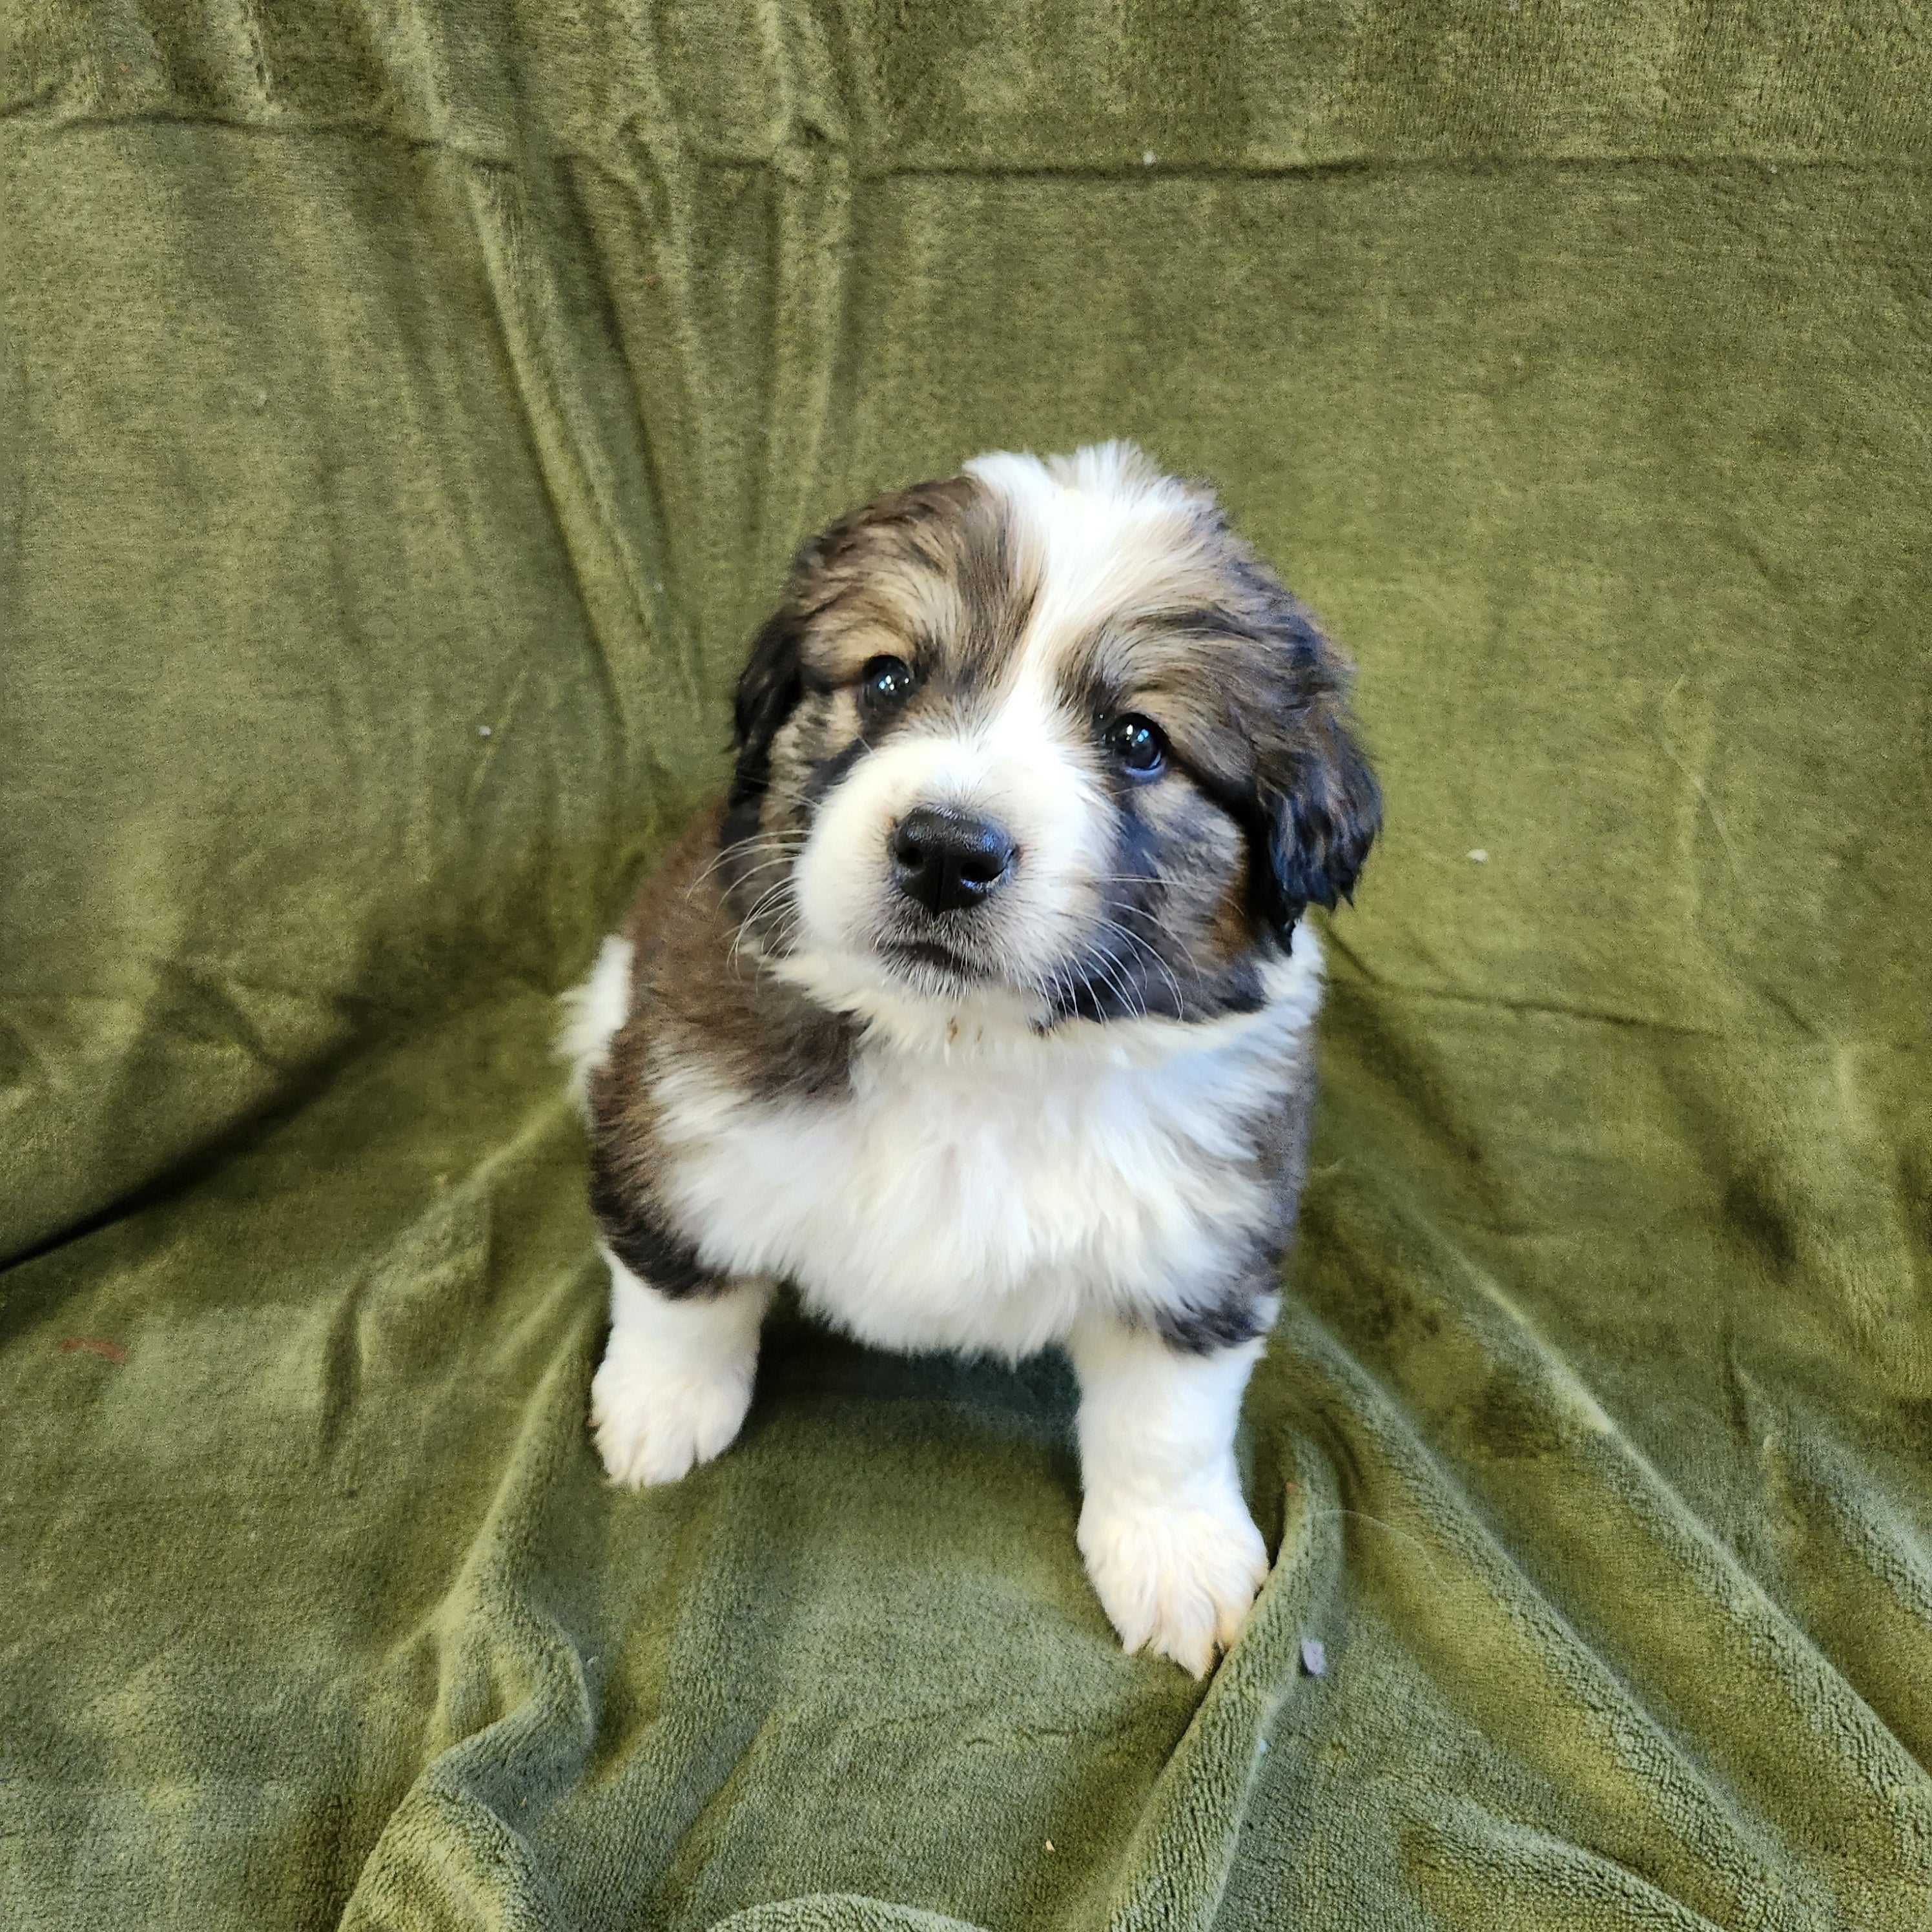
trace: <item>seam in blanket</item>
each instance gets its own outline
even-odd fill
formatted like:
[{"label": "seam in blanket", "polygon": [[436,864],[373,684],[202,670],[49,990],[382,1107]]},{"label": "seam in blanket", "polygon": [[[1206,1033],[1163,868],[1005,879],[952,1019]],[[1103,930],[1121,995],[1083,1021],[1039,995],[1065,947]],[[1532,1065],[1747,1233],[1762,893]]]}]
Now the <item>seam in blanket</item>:
[{"label": "seam in blanket", "polygon": [[1378,982],[1378,990],[1407,1000],[1480,1006],[1539,1017],[1564,1018],[1616,1028],[1652,1031],[1672,1036],[1693,1038],[1725,1037],[1720,1030],[1663,1020],[1642,1015],[1569,1004],[1556,1001],[1541,1001],[1469,991],[1406,986],[1385,980]]},{"label": "seam in blanket", "polygon": [[1345,938],[1330,928],[1324,934],[1324,946],[1347,960],[1364,984],[1372,986],[1377,992],[1410,1001],[1436,1000],[1498,1009],[1542,1017],[1560,1018],[1612,1027],[1652,1031],[1675,1037],[1716,1038],[1726,1036],[1720,1030],[1658,1019],[1646,1015],[1585,1006],[1560,1001],[1541,1001],[1464,989],[1412,986],[1390,979],[1370,966]]},{"label": "seam in blanket", "polygon": [[[1802,172],[1889,172],[1906,177],[1932,173],[1932,156],[1896,148],[1812,153],[1768,146],[1761,149],[1671,148],[1598,153],[1499,148],[1487,153],[1362,153],[1318,160],[1252,163],[1120,160],[1006,164],[992,158],[854,159],[855,182],[962,176],[988,179],[1120,184],[1167,178],[1224,181],[1418,173],[1478,176],[1526,167],[1582,170],[1704,168],[1712,170],[1760,171],[1774,166],[1782,178]],[[525,167],[514,156],[444,135],[421,134],[356,118],[266,124],[229,116],[160,109],[110,112],[82,111],[56,116],[46,109],[52,88],[0,108],[0,125],[22,122],[46,134],[142,125],[196,128],[271,138],[356,139],[442,152],[476,164],[520,174]],[[693,146],[686,152],[701,164],[761,169],[782,167],[781,154],[712,151]],[[536,149],[546,158],[599,163],[598,151],[570,142],[538,140]]]}]

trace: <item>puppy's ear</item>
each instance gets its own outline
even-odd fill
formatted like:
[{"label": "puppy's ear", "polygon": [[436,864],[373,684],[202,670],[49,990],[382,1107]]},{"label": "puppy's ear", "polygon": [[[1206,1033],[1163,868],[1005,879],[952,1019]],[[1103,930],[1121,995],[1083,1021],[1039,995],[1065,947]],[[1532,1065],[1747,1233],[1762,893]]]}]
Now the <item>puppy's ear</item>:
[{"label": "puppy's ear", "polygon": [[1339,698],[1324,698],[1304,713],[1302,730],[1276,770],[1264,778],[1262,789],[1267,830],[1268,862],[1262,895],[1264,914],[1285,945],[1309,903],[1333,909],[1339,900],[1349,899],[1382,818],[1380,788]]},{"label": "puppy's ear", "polygon": [[795,602],[789,597],[758,632],[748,660],[740,677],[734,698],[734,738],[736,757],[729,798],[730,806],[738,806],[762,794],[767,782],[770,747],[774,736],[797,704],[802,689],[800,650],[802,623]]}]

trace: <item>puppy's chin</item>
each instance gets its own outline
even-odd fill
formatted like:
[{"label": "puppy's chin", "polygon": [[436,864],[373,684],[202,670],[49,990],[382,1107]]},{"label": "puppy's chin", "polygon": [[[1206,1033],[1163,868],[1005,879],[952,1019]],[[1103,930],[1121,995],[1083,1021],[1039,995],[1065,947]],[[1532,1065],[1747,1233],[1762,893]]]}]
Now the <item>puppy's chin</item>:
[{"label": "puppy's chin", "polygon": [[1034,1040],[1052,1018],[1047,1000],[1038,991],[1017,988],[939,947],[920,951],[914,944],[882,949],[803,945],[768,962],[771,970],[826,1010],[850,1015],[904,1048],[949,1052],[961,1043]]},{"label": "puppy's chin", "polygon": [[884,940],[876,950],[882,965],[913,992],[943,999],[952,998],[974,990],[1001,984],[1000,974],[964,950],[936,939],[911,936]]}]

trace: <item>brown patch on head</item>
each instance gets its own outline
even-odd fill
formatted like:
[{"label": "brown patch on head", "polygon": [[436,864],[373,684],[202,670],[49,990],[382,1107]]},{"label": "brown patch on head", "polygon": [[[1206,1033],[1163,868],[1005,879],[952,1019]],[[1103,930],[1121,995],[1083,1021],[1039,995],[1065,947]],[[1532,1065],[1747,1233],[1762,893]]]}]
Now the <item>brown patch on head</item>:
[{"label": "brown patch on head", "polygon": [[848,514],[806,544],[795,560],[778,610],[762,632],[739,690],[738,715],[741,757],[756,754],[782,721],[770,717],[775,682],[784,695],[834,692],[852,686],[868,662],[883,655],[899,658],[915,669],[922,687],[940,693],[976,686],[1012,652],[1025,626],[1033,590],[1005,506],[977,479],[966,476],[907,487]]}]

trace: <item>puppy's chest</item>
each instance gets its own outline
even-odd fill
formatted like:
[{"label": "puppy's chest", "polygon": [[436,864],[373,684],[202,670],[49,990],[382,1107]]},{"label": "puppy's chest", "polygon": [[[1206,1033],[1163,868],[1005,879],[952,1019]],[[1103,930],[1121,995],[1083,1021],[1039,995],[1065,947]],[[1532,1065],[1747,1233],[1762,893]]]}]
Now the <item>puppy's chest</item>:
[{"label": "puppy's chest", "polygon": [[1281,1104],[1285,1070],[1274,1056],[1186,1056],[1180,1064],[1131,1067],[1077,1063],[1037,1072],[861,1054],[850,1095],[825,1102],[759,1102],[664,1112],[672,1194],[709,1254],[735,1268],[789,1276],[812,1302],[872,1340],[912,1346],[968,1345],[1022,1350],[1055,1338],[1088,1306],[1160,1306],[1231,1266],[1273,1210],[1270,1176],[1255,1145],[1270,1107]]}]

